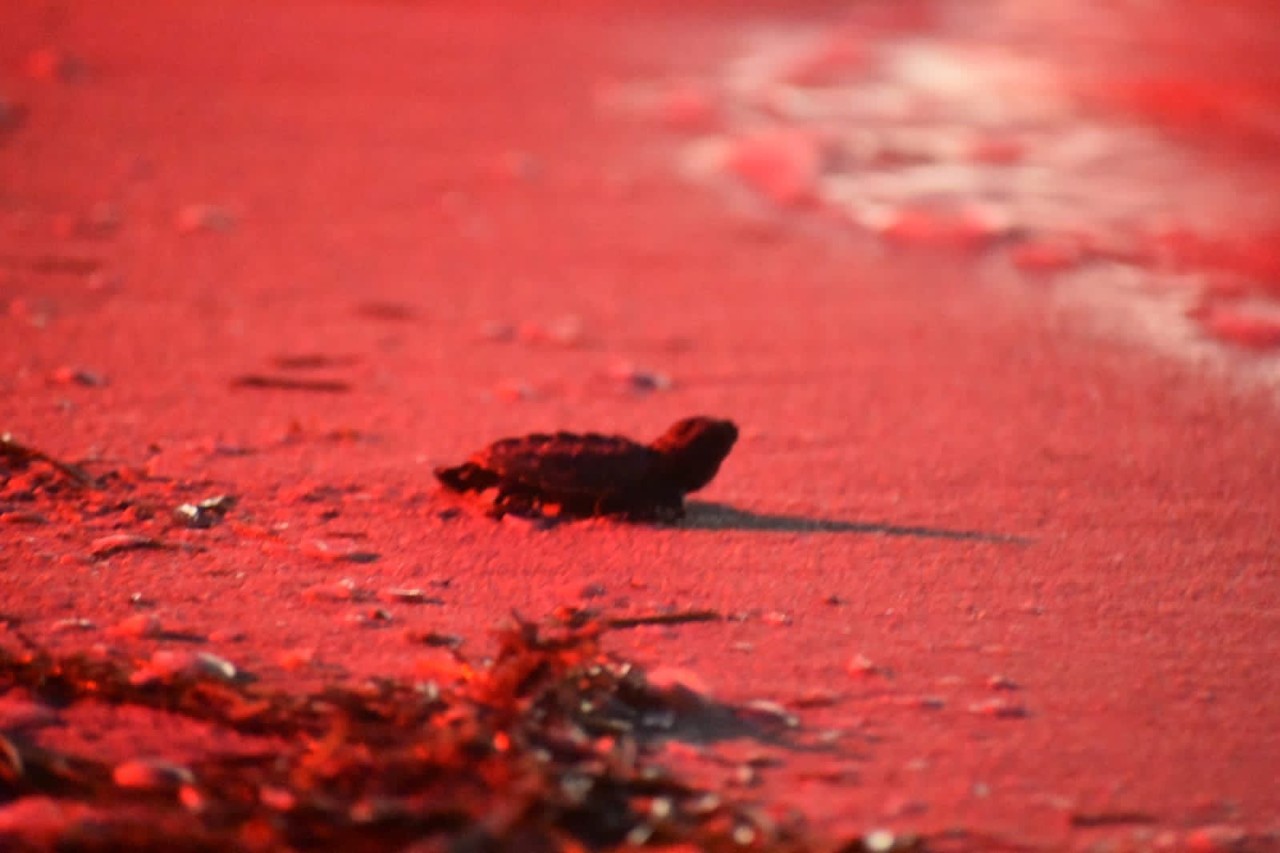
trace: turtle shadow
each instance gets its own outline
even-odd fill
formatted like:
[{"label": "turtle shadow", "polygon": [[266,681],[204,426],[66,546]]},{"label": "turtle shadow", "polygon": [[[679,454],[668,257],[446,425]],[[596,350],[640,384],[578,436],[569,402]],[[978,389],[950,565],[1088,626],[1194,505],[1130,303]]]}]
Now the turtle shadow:
[{"label": "turtle shadow", "polygon": [[1029,538],[987,531],[957,529],[915,525],[904,525],[882,522],[837,520],[803,516],[750,512],[722,504],[691,500],[686,503],[686,515],[680,523],[681,527],[694,530],[728,530],[785,533],[828,533],[874,535],[900,537],[979,541],[1008,544],[1027,545],[1034,541]]}]

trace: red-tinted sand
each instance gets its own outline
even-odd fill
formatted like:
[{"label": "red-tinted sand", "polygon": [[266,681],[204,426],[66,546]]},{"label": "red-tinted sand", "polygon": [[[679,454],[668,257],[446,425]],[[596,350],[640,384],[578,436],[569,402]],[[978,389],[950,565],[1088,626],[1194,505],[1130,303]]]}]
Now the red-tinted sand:
[{"label": "red-tinted sand", "polygon": [[[1280,434],[1271,393],[1106,335],[1022,285],[1015,293],[971,257],[873,246],[820,218],[726,199],[678,178],[662,112],[629,107],[631,89],[710,78],[786,5],[670,4],[535,11],[531,4],[131,2],[6,5],[0,16],[0,99],[24,110],[0,136],[0,426],[55,456],[170,479],[130,487],[155,499],[156,518],[103,508],[84,524],[44,503],[38,524],[9,492],[0,529],[0,609],[34,639],[65,651],[102,643],[148,658],[156,648],[214,651],[273,684],[302,687],[349,675],[413,675],[425,652],[405,639],[408,628],[460,634],[477,654],[512,607],[531,617],[578,601],[620,613],[708,607],[735,618],[724,623],[615,633],[615,648],[649,666],[686,670],[722,699],[817,703],[801,712],[805,726],[842,730],[848,757],[794,755],[761,775],[760,798],[803,808],[824,831],[961,826],[1054,845],[1177,834],[1219,823],[1253,833],[1280,832],[1280,577]],[[449,512],[429,472],[497,436],[557,427],[654,436],[678,416],[701,412],[735,418],[744,438],[680,529],[581,524],[546,531]],[[180,758],[214,745],[199,727],[128,712],[77,713],[41,733],[46,742],[120,758],[155,752]],[[226,521],[205,530],[173,530],[169,508],[222,493],[238,498]],[[159,537],[197,550],[128,550],[94,560],[93,542],[116,533]],[[720,784],[732,771],[694,755],[671,760]],[[693,94],[677,105],[677,123],[713,121]],[[836,7],[813,3],[781,20],[834,21]],[[1111,813],[1149,819],[1088,830],[1071,822]],[[322,383],[315,389],[256,387],[244,375]],[[423,588],[427,604],[376,599],[392,588]],[[956,538],[958,530],[1021,537],[1026,543]],[[344,599],[344,577],[372,600]],[[393,620],[360,620],[381,606]]]}]

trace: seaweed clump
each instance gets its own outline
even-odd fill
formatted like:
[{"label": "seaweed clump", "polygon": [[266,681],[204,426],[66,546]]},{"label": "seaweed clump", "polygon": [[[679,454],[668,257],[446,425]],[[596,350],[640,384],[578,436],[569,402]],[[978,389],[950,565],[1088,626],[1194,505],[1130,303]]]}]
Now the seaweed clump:
[{"label": "seaweed clump", "polygon": [[[8,849],[109,850],[271,850],[304,849],[451,851],[580,851],[686,843],[705,850],[861,850],[865,839],[818,845],[793,821],[777,819],[758,806],[691,786],[670,774],[655,759],[657,745],[706,719],[756,730],[771,723],[687,691],[651,685],[640,669],[603,651],[599,641],[609,622],[579,611],[567,611],[545,626],[519,619],[499,632],[493,660],[475,665],[454,651],[454,666],[425,681],[375,679],[307,694],[288,693],[204,674],[180,673],[162,680],[138,680],[129,661],[53,655],[31,645],[16,651],[0,647],[0,695],[16,688],[57,707],[85,701],[150,707],[261,738],[272,745],[257,752],[209,756],[184,767],[139,761],[116,766],[39,747],[14,731],[0,733],[0,814],[24,803],[44,804],[45,816],[37,831],[12,820],[0,824],[0,845]],[[896,838],[888,849],[924,849],[920,840]]]}]

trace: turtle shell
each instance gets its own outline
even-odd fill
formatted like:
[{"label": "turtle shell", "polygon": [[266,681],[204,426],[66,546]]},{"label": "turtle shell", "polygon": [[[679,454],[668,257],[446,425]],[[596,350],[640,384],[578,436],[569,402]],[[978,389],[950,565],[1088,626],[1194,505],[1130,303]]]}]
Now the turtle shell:
[{"label": "turtle shell", "polygon": [[495,475],[500,486],[517,486],[553,500],[557,498],[585,498],[630,494],[644,490],[653,480],[661,454],[652,448],[622,436],[585,433],[558,432],[550,434],[538,433],[497,441],[472,456],[468,462]]}]

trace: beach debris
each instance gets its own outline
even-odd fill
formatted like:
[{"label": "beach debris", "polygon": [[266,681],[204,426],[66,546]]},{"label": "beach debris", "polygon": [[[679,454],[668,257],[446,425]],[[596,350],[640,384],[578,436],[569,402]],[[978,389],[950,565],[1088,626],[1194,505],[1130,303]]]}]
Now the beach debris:
[{"label": "beach debris", "polygon": [[[22,443],[15,439],[11,433],[6,432],[0,435],[0,460],[9,464],[5,466],[21,471],[35,464],[44,464],[79,486],[96,486],[96,480],[79,466],[64,462],[38,449]],[[5,469],[0,468],[0,476],[8,473]]]},{"label": "beach debris", "polygon": [[331,355],[323,353],[298,353],[276,355],[271,361],[275,367],[284,370],[293,370],[304,371],[342,367],[349,367],[355,365],[359,359],[353,355]]},{"label": "beach debris", "polygon": [[1068,817],[1068,822],[1072,827],[1087,828],[1141,824],[1152,824],[1158,822],[1158,818],[1152,814],[1136,811],[1100,811],[1096,812],[1074,811]]},{"label": "beach debris", "polygon": [[54,215],[51,221],[51,229],[54,236],[64,239],[81,238],[96,239],[110,237],[119,230],[123,220],[120,208],[111,202],[102,201],[95,204],[85,213],[75,213],[65,212]]},{"label": "beach debris", "polygon": [[299,647],[281,652],[276,660],[285,671],[296,672],[309,666],[315,661],[316,649],[308,647]]},{"label": "beach debris", "polygon": [[[1184,849],[1193,853],[1228,853],[1232,851],[1255,849],[1265,849],[1262,845],[1255,848],[1250,847],[1250,835],[1244,828],[1225,824],[1214,824],[1195,828],[1184,836]],[[1263,839],[1255,839],[1261,843]]]},{"label": "beach debris", "polygon": [[50,381],[56,384],[65,385],[80,385],[86,387],[101,387],[107,384],[105,378],[99,374],[86,369],[64,365],[53,370],[49,375]]},{"label": "beach debris", "polygon": [[369,627],[377,627],[382,626],[393,621],[393,616],[390,611],[380,607],[375,607],[347,613],[342,617],[344,622]]},{"label": "beach debris", "polygon": [[524,321],[514,328],[513,337],[525,344],[547,344],[570,348],[582,345],[586,341],[585,323],[581,317],[569,313],[546,323],[534,321]]},{"label": "beach debris", "polygon": [[298,548],[301,554],[329,562],[349,562],[363,564],[375,562],[381,558],[379,553],[347,546],[332,545],[326,540],[307,540]]},{"label": "beach debris", "polygon": [[969,705],[968,710],[972,713],[1002,719],[1014,719],[1026,717],[1028,713],[1024,706],[1004,698],[994,698],[976,702]]},{"label": "beach debris", "polygon": [[251,374],[238,375],[231,380],[231,388],[265,389],[314,392],[321,393],[346,393],[352,390],[351,384],[345,380],[314,378],[302,378],[265,374]]},{"label": "beach debris", "polygon": [[491,390],[492,397],[497,400],[503,402],[513,403],[536,399],[539,395],[537,389],[531,384],[523,380],[515,378],[507,378],[496,383]]},{"label": "beach debris", "polygon": [[780,703],[771,700],[760,699],[749,701],[739,709],[739,716],[769,725],[790,729],[797,728],[800,723],[799,718]]},{"label": "beach debris", "polygon": [[184,766],[158,758],[139,758],[125,761],[117,765],[112,772],[112,778],[115,784],[122,788],[145,790],[155,790],[175,788],[181,785],[194,783],[195,779],[191,771]]},{"label": "beach debris", "polygon": [[139,685],[168,681],[180,675],[202,675],[225,681],[234,681],[239,674],[235,665],[226,659],[208,652],[198,652],[176,651],[163,649],[155,651],[149,660],[140,666],[129,676],[130,684]]},{"label": "beach debris", "polygon": [[[28,265],[31,272],[42,275],[92,276],[99,273],[103,264],[98,258],[69,254],[41,254],[32,259]],[[13,302],[9,309],[16,315]],[[26,313],[31,313],[32,309],[29,305]]]},{"label": "beach debris", "polygon": [[463,645],[464,639],[459,635],[430,631],[411,630],[406,633],[406,639],[411,642],[418,643],[431,647],[450,649],[458,649]]},{"label": "beach debris", "polygon": [[419,319],[419,312],[414,306],[399,302],[373,300],[357,304],[354,310],[357,315],[376,320],[394,322],[411,322]]},{"label": "beach debris", "polygon": [[829,707],[838,704],[843,698],[840,693],[826,688],[812,688],[798,695],[792,701],[792,705],[800,709]]},{"label": "beach debris", "polygon": [[51,625],[51,630],[61,633],[68,632],[93,630],[96,626],[94,622],[86,618],[74,617],[56,619]]},{"label": "beach debris", "polygon": [[204,499],[196,503],[183,503],[174,510],[174,518],[180,524],[188,528],[201,529],[211,527],[224,519],[228,510],[235,505],[236,500],[234,496],[224,494]]},{"label": "beach debris", "polygon": [[0,95],[0,134],[17,129],[26,119],[26,108],[22,105]]},{"label": "beach debris", "polygon": [[444,599],[427,594],[424,590],[417,588],[387,588],[378,591],[378,598],[391,603],[420,604],[428,604],[441,605],[445,604]]},{"label": "beach debris", "polygon": [[622,391],[638,394],[645,394],[657,391],[669,390],[674,384],[672,379],[666,374],[641,368],[632,362],[626,361],[620,361],[611,366],[606,374],[606,378],[616,384]]},{"label": "beach debris", "polygon": [[49,518],[41,513],[31,511],[15,510],[6,510],[0,510],[0,523],[9,524],[20,524],[41,525],[49,523]]},{"label": "beach debris", "polygon": [[125,533],[118,533],[104,536],[93,540],[89,547],[89,555],[95,559],[102,559],[123,552],[135,550],[174,550],[180,547],[178,544],[150,536]]},{"label": "beach debris", "polygon": [[[679,753],[727,765],[739,785],[757,785],[799,734],[789,711],[771,702],[727,706],[704,694],[659,688],[640,667],[602,649],[603,624],[576,615],[570,623],[515,621],[500,630],[493,656],[477,664],[444,647],[424,656],[409,679],[377,678],[350,685],[330,684],[313,693],[287,692],[209,672],[179,669],[163,680],[137,684],[129,666],[112,656],[55,655],[37,648],[14,652],[0,644],[0,678],[29,692],[31,701],[73,705],[79,702],[147,708],[201,722],[214,733],[251,735],[270,747],[208,754],[189,765],[169,757],[142,754],[114,764],[38,746],[25,740],[4,741],[1,772],[14,776],[25,804],[56,796],[62,809],[109,802],[93,827],[93,842],[102,849],[244,849],[302,849],[323,838],[332,849],[405,849],[428,839],[433,849],[460,849],[480,837],[495,849],[568,850],[616,849],[642,839],[680,850],[760,849],[790,851],[818,849],[799,818],[768,811],[728,790],[709,791],[663,767],[663,758]],[[841,841],[842,850],[932,850],[927,840],[881,831]],[[80,822],[63,820],[41,823],[42,850],[79,837]],[[696,733],[710,721],[730,727],[734,737],[704,749]],[[12,805],[0,810],[0,832],[25,832],[26,822],[8,819]],[[980,845],[950,849],[1005,849],[994,844]]]},{"label": "beach debris", "polygon": [[864,654],[857,652],[846,664],[846,671],[850,674],[856,676],[867,676],[881,674],[883,673],[883,669]]},{"label": "beach debris", "polygon": [[477,330],[478,340],[495,343],[505,343],[515,340],[516,334],[516,328],[513,323],[502,321],[491,321],[485,323]]},{"label": "beach debris", "polygon": [[87,68],[83,60],[64,50],[56,47],[47,46],[33,50],[26,55],[25,68],[27,76],[34,80],[68,82],[80,81],[86,74]]},{"label": "beach debris", "polygon": [[946,701],[942,696],[932,695],[901,694],[903,695],[890,695],[882,698],[882,703],[899,707],[926,710],[940,710],[946,707]]},{"label": "beach debris", "polygon": [[106,630],[106,634],[111,637],[126,638],[158,637],[164,635],[164,625],[158,617],[149,613],[137,613],[120,621]]},{"label": "beach debris", "polygon": [[351,578],[343,578],[334,582],[314,585],[303,590],[301,594],[305,601],[318,601],[341,602],[367,600],[367,595]]},{"label": "beach debris", "polygon": [[561,432],[502,439],[482,449],[458,466],[437,468],[434,473],[447,490],[481,496],[493,518],[510,515],[546,519],[610,516],[637,521],[672,521],[684,516],[683,495],[702,488],[715,476],[738,436],[737,427],[730,421],[701,416],[681,419],[651,444],[641,444],[622,436]]},{"label": "beach debris", "polygon": [[175,225],[179,233],[188,234],[203,232],[228,232],[236,225],[236,217],[225,208],[210,204],[197,203],[183,206],[178,212],[175,219]]}]

